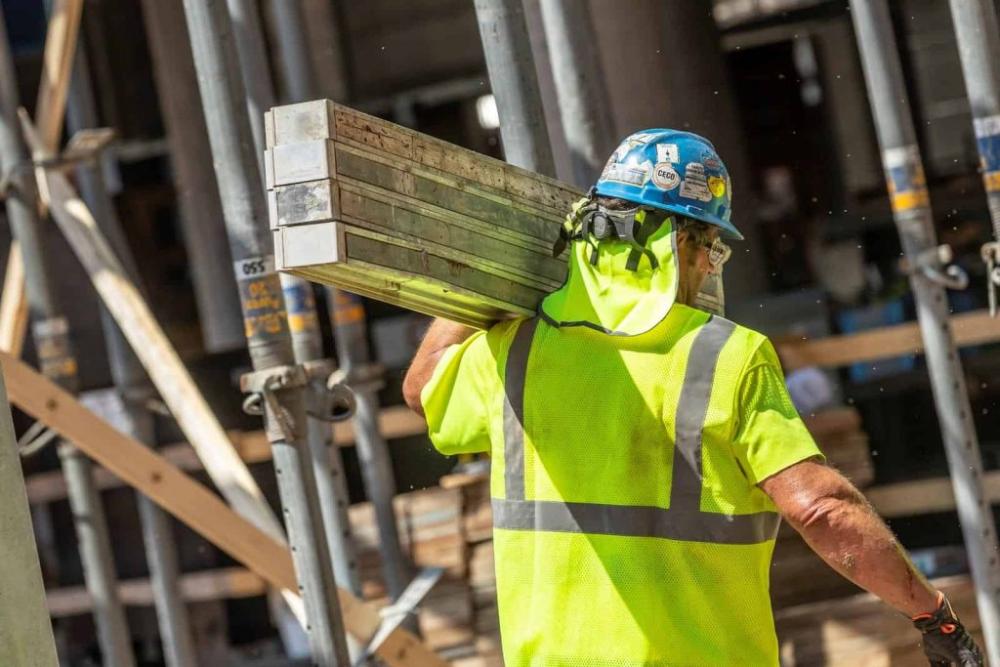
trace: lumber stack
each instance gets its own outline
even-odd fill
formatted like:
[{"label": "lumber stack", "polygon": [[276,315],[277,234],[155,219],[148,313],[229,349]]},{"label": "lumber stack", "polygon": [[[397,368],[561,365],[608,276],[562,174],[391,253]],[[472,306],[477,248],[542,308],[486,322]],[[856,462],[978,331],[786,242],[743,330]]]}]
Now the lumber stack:
[{"label": "lumber stack", "polygon": [[869,486],[874,480],[875,474],[867,435],[862,428],[861,417],[856,408],[848,406],[841,406],[827,409],[812,415],[804,417],[804,422],[821,450],[826,456],[829,464],[836,468],[861,489]]},{"label": "lumber stack", "polygon": [[532,315],[541,297],[563,284],[567,262],[552,257],[551,250],[565,215],[581,193],[557,181],[325,100],[276,107],[266,114],[266,176],[277,269],[420,312],[483,328],[510,313]]},{"label": "lumber stack", "polygon": [[[881,667],[885,665],[926,665],[927,661],[919,644],[919,636],[908,619],[868,593],[831,601],[809,604],[777,612],[775,620],[781,648],[781,663],[787,667]],[[966,575],[932,580],[932,584],[947,595],[960,618],[982,647],[983,640],[971,580]]]}]

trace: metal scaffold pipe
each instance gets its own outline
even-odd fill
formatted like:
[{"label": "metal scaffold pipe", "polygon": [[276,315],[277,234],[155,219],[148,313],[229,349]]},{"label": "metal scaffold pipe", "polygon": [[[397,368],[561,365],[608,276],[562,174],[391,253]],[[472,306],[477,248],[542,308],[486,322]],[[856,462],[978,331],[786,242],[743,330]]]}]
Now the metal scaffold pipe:
[{"label": "metal scaffold pipe", "polygon": [[294,563],[305,603],[312,660],[320,666],[349,665],[343,624],[316,489],[316,480],[307,442],[306,389],[311,380],[305,367],[296,365],[280,281],[275,271],[263,195],[246,107],[246,96],[226,3],[222,0],[183,0],[233,260],[242,303],[248,345],[255,372],[243,377],[243,387],[251,394],[245,406],[251,411],[264,413],[266,431],[272,447],[280,497]]},{"label": "metal scaffold pipe", "polygon": [[59,663],[46,601],[43,580],[30,516],[29,507],[4,379],[0,372],[0,589],[3,593],[0,597],[0,664],[39,667],[56,667]]},{"label": "metal scaffold pipe", "polygon": [[574,182],[578,187],[587,188],[594,183],[615,143],[614,130],[597,46],[597,40],[588,4],[579,0],[540,0],[542,18],[550,55],[561,118],[573,165]]},{"label": "metal scaffold pipe", "polygon": [[[4,20],[0,15],[0,168],[9,185],[6,201],[7,213],[14,237],[21,245],[25,267],[27,295],[33,324],[32,331],[41,370],[50,379],[72,392],[77,390],[77,364],[72,350],[69,326],[56,299],[52,274],[36,209],[38,194],[32,166],[20,134],[17,113],[19,105],[15,70]],[[115,667],[131,667],[135,664],[124,613],[118,594],[117,581],[106,521],[99,493],[94,482],[91,461],[69,443],[60,442],[59,455],[66,480],[68,497],[74,520],[84,572],[85,585],[95,601],[94,613],[99,643],[105,664]]]},{"label": "metal scaffold pipe", "polygon": [[[354,312],[360,313],[361,336],[356,333],[357,321],[343,322],[334,315],[333,321],[338,360],[347,384],[354,390],[356,404],[353,422],[357,451],[366,492],[373,506],[378,531],[382,568],[390,598],[395,601],[404,591],[412,576],[412,567],[402,549],[392,500],[396,490],[388,447],[378,429],[379,404],[373,377],[364,324],[364,311],[359,298],[339,291],[341,297],[357,307]],[[311,100],[316,88],[314,71],[306,49],[307,40],[300,6],[296,3],[273,3],[272,7],[278,34],[277,46],[279,51],[282,77],[293,103]],[[328,291],[329,307],[333,315],[337,314],[337,291]],[[409,628],[417,631],[415,620],[410,618]]]},{"label": "metal scaffold pipe", "polygon": [[[149,568],[160,634],[168,667],[184,667],[195,663],[194,647],[186,607],[180,591],[177,550],[168,515],[143,494],[137,494],[137,500],[147,563]],[[121,404],[122,412],[119,428],[138,441],[151,445],[155,434],[152,414],[144,404],[155,395],[144,370],[110,313],[102,305],[101,320],[112,375]],[[77,179],[81,195],[133,281],[138,282],[138,271],[126,241],[112,200],[105,186],[99,162],[91,161],[78,166]],[[81,42],[76,54],[67,110],[69,130],[74,131],[97,127],[99,122],[91,85],[86,50]]]},{"label": "metal scaffold pipe", "polygon": [[957,508],[974,583],[978,608],[990,664],[1000,664],[1000,564],[994,518],[983,489],[983,468],[964,375],[951,330],[945,286],[962,287],[961,274],[953,267],[945,267],[949,254],[947,246],[938,247],[924,174],[910,112],[888,6],[885,0],[851,0],[851,9],[890,194],[894,217],[909,270],[931,383],[956,499]]},{"label": "metal scaffold pipe", "polygon": [[[349,500],[340,450],[334,446],[329,422],[309,417],[309,445],[325,529],[337,581],[360,598],[362,593],[360,576],[348,515]],[[229,0],[230,16],[234,23],[234,34],[244,82],[247,87],[247,106],[252,125],[261,127],[261,134],[254,133],[254,144],[258,162],[263,173],[263,160],[266,144],[263,134],[263,113],[275,105],[276,97],[267,59],[266,46],[258,14],[257,0]],[[298,363],[324,361],[322,338],[312,284],[301,278],[282,273],[280,277],[288,315],[294,355]],[[292,18],[279,23],[279,49],[289,29],[301,25],[301,21]],[[276,3],[275,14],[298,14],[297,3]],[[318,399],[325,392],[325,386],[313,386],[314,394]]]},{"label": "metal scaffold pipe", "polygon": [[990,0],[951,0],[950,4],[979,153],[982,173],[995,240],[982,246],[982,255],[986,264],[990,312],[995,316],[997,312],[997,289],[1000,284],[1000,198],[1000,30],[995,5]]},{"label": "metal scaffold pipe", "polygon": [[213,352],[243,346],[244,337],[236,287],[230,266],[230,258],[208,140],[183,11],[179,2],[164,2],[160,0],[142,0],[142,11],[152,62],[156,88],[170,151],[171,169],[180,210],[180,225],[188,257],[193,290],[206,349]]},{"label": "metal scaffold pipe", "polygon": [[475,7],[492,91],[496,101],[505,158],[510,163],[551,177],[555,177],[555,165],[530,41],[523,0],[476,0]]}]

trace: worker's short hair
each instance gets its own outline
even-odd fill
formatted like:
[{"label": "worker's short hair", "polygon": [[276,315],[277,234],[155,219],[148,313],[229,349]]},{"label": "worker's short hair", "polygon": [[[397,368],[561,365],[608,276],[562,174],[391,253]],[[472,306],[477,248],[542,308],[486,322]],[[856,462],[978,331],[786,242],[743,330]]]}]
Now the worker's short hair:
[{"label": "worker's short hair", "polygon": [[[673,217],[678,231],[687,231],[689,242],[695,245],[709,245],[712,241],[712,226],[702,221],[675,213]],[[597,203],[603,208],[614,211],[619,211],[633,209],[637,207],[636,203],[625,199],[614,197],[596,196]]]}]

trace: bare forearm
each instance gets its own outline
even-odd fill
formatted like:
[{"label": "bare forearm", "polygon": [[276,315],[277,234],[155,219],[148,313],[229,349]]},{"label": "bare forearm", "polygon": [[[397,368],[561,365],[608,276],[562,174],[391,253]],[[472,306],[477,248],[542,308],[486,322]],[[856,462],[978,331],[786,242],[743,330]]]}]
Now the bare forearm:
[{"label": "bare forearm", "polygon": [[814,551],[829,565],[852,582],[874,594],[896,609],[910,616],[933,609],[937,606],[936,592],[914,566],[891,532],[858,491],[837,472],[816,462],[798,465],[814,467],[805,478],[771,484],[772,480],[766,481],[764,486],[788,520],[798,531]]},{"label": "bare forearm", "polygon": [[424,387],[430,380],[440,358],[449,347],[463,342],[477,330],[445,319],[438,318],[433,321],[424,338],[404,379],[403,392],[406,403],[418,414],[423,414],[420,396]]}]

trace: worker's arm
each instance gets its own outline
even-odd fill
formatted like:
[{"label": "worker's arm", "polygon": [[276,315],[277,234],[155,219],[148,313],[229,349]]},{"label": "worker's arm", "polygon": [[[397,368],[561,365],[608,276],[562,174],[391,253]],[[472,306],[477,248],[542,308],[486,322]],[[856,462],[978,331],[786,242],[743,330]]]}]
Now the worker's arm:
[{"label": "worker's arm", "polygon": [[432,377],[435,369],[445,351],[450,347],[463,342],[477,331],[474,329],[445,319],[437,318],[433,322],[423,340],[404,379],[403,386],[403,397],[408,406],[420,415],[424,414],[421,398],[422,391]]},{"label": "worker's arm", "polygon": [[938,608],[937,593],[912,563],[891,532],[858,490],[837,471],[815,460],[807,460],[791,466],[765,479],[760,486],[772,499],[785,519],[798,531],[813,550],[829,565],[851,581],[882,599],[889,605],[911,617]]}]

